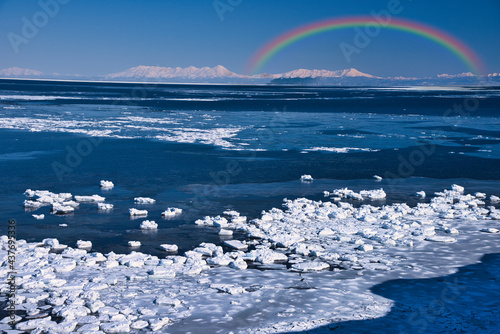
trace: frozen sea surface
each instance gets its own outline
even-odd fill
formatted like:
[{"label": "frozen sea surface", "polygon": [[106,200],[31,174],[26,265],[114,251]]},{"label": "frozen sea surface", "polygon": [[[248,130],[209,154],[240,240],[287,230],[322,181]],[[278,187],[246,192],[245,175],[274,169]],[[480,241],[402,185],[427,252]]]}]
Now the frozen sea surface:
[{"label": "frozen sea surface", "polygon": [[[65,333],[80,328],[110,332],[120,330],[207,333],[300,332],[315,328],[320,332],[440,332],[450,330],[486,333],[500,331],[493,319],[498,306],[499,201],[500,171],[499,91],[497,87],[470,88],[397,89],[182,85],[145,85],[36,82],[0,79],[0,190],[1,234],[7,234],[7,219],[16,219],[18,244],[19,330],[56,326]],[[130,209],[147,210],[147,216],[130,215]],[[6,258],[8,241],[3,237],[1,255]],[[100,180],[112,181],[114,188],[101,188]],[[175,215],[161,215],[170,208],[180,208]],[[6,303],[6,283],[2,283],[2,303]],[[301,182],[301,175],[312,175],[312,182]],[[157,229],[141,229],[141,225],[157,225]],[[6,277],[8,260],[0,268]],[[28,188],[45,192],[24,192]],[[427,196],[414,196],[422,190]]]}]

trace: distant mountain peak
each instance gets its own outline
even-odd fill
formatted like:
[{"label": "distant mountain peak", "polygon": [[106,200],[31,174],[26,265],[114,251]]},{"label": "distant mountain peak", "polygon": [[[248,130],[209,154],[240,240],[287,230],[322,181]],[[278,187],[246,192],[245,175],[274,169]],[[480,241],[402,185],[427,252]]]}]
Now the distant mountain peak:
[{"label": "distant mountain peak", "polygon": [[43,73],[39,71],[28,69],[16,67],[12,67],[6,69],[0,70],[0,76],[9,77],[17,77],[36,76],[41,76]]},{"label": "distant mountain peak", "polygon": [[176,67],[175,68],[169,67],[149,66],[142,65],[125,70],[122,72],[110,74],[105,77],[109,79],[124,78],[131,78],[140,79],[144,78],[157,79],[169,79],[173,78],[186,79],[207,79],[231,77],[244,77],[228,70],[225,66],[218,65],[212,68],[206,67],[199,68],[192,66],[186,68]]},{"label": "distant mountain peak", "polygon": [[439,78],[459,78],[468,77],[472,77],[476,76],[476,75],[470,72],[466,72],[464,73],[456,74],[452,75],[448,74],[442,74],[436,76]]},{"label": "distant mountain peak", "polygon": [[379,78],[368,74],[364,73],[357,70],[353,68],[338,70],[333,71],[327,70],[321,70],[313,69],[315,70],[301,69],[295,70],[287,72],[282,74],[277,74],[271,76],[277,78],[289,78],[287,79],[296,78],[320,78],[318,77],[327,78],[355,77],[375,78]]}]

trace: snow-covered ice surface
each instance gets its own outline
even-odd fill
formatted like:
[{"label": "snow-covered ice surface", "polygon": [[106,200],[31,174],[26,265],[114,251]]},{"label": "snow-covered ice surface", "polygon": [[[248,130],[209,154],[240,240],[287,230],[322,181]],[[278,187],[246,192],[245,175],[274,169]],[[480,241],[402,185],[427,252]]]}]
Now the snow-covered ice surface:
[{"label": "snow-covered ice surface", "polygon": [[[55,239],[46,239],[39,243],[29,243],[19,240],[16,260],[18,289],[17,299],[20,318],[16,328],[21,330],[50,329],[53,333],[92,329],[110,332],[142,331],[222,333],[226,332],[261,333],[302,331],[321,326],[324,332],[336,327],[339,331],[351,332],[356,328],[374,332],[388,332],[383,323],[397,325],[398,331],[416,332],[425,326],[425,332],[439,332],[448,327],[485,332],[500,331],[500,325],[492,320],[498,307],[500,267],[497,256],[480,270],[482,254],[500,252],[497,233],[488,233],[499,227],[498,212],[481,193],[465,194],[462,187],[453,184],[450,189],[435,193],[429,202],[410,207],[404,203],[376,206],[368,201],[385,196],[383,189],[355,192],[346,188],[330,190],[340,201],[315,201],[304,198],[284,201],[284,208],[263,211],[261,217],[247,222],[234,210],[225,211],[222,216],[204,218],[200,224],[231,230],[245,231],[248,236],[245,240],[226,240],[229,251],[210,243],[202,243],[196,248],[181,255],[153,256],[135,251],[125,254],[88,252],[91,243],[79,240],[75,249],[62,244]],[[0,239],[2,262],[0,269],[5,277],[8,271],[8,239],[4,236]],[[45,197],[71,199],[70,194],[64,195],[28,190],[25,195],[35,200]],[[357,207],[344,201],[354,193],[367,203]],[[157,246],[168,252],[176,252],[177,245],[163,244]],[[0,289],[4,303],[8,285],[2,282]],[[369,322],[382,324],[374,329]],[[419,291],[438,291],[434,293],[415,293]],[[149,228],[153,221],[143,221]],[[471,309],[471,304],[484,306]],[[429,310],[437,313],[427,317]]]},{"label": "snow-covered ice surface", "polygon": [[[478,262],[486,253],[499,253],[498,167],[500,133],[498,129],[498,88],[411,89],[189,86],[168,85],[135,87],[112,84],[61,84],[62,90],[52,83],[19,83],[2,82],[0,117],[2,145],[0,168],[4,174],[2,209],[6,215],[19,215],[19,239],[17,256],[18,276],[18,329],[37,332],[36,327],[50,327],[52,332],[103,332],[250,333],[303,331],[321,326],[317,331],[418,333],[461,331],[492,333],[500,331],[496,322],[498,306],[498,256],[491,255]],[[399,186],[387,171],[402,174],[395,164],[410,161],[426,149],[436,150],[403,181],[423,186]],[[481,106],[470,115],[442,115],[449,107],[477,97]],[[71,166],[63,181],[54,185],[53,161]],[[8,261],[6,237],[0,239],[1,271],[6,277]],[[28,190],[24,199],[18,192],[33,175],[31,186],[51,191]],[[158,222],[157,230],[141,230],[140,224],[146,219]],[[147,196],[158,200],[154,204],[133,203],[136,196]],[[8,287],[2,279],[0,301],[5,308]],[[119,187],[99,189],[99,181],[114,180]],[[314,182],[300,183],[302,173],[314,175]],[[68,153],[77,152],[82,159],[68,162]],[[384,177],[378,183],[371,179],[374,174]],[[36,220],[32,215],[44,215],[45,220]],[[447,188],[454,182],[465,187]],[[23,168],[12,167],[21,160]],[[0,330],[8,328],[3,320]]]}]

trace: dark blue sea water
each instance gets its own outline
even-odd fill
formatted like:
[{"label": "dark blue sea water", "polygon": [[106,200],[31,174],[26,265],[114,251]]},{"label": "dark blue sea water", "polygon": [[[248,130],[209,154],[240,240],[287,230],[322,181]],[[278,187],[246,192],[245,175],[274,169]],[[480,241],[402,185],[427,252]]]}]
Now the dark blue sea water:
[{"label": "dark blue sea water", "polygon": [[[53,236],[72,247],[78,239],[91,240],[98,251],[128,252],[127,240],[140,240],[143,244],[141,251],[159,254],[158,244],[175,242],[184,251],[204,241],[221,243],[217,230],[195,226],[193,221],[207,215],[218,215],[230,207],[253,219],[263,210],[281,206],[283,198],[307,197],[320,200],[324,191],[345,186],[356,190],[384,188],[388,195],[385,203],[401,201],[414,205],[419,201],[411,195],[416,191],[435,192],[456,183],[465,186],[468,193],[478,191],[500,195],[500,87],[407,87],[397,88],[193,85],[98,83],[0,80],[0,190],[1,234],[7,233],[7,219],[18,220],[17,238],[33,241]],[[51,215],[49,206],[28,213],[22,206],[27,188],[84,195],[100,194],[116,207],[110,213],[98,213],[95,204],[81,204],[74,214],[61,216]],[[149,218],[160,224],[157,233],[144,233],[138,228],[142,219],[131,220],[127,209],[134,207],[133,198],[139,196],[153,197],[157,204],[147,206]],[[168,220],[162,219],[159,214],[172,205],[185,210],[181,216]],[[112,180],[116,187],[107,191],[99,189],[99,180]],[[312,184],[300,183],[301,174],[311,174],[315,179]],[[47,218],[37,221],[32,215],[44,213]],[[381,183],[371,179],[374,174],[384,177]]]}]

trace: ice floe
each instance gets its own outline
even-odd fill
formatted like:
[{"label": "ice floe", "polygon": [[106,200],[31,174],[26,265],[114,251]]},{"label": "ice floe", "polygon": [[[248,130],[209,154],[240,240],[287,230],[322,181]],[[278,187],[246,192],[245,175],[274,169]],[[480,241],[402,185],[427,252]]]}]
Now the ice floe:
[{"label": "ice floe", "polygon": [[128,241],[128,246],[131,247],[139,247],[141,246],[141,242],[139,241]]},{"label": "ice floe", "polygon": [[130,216],[133,217],[140,217],[149,215],[147,210],[141,210],[133,208],[130,208],[129,211]]},{"label": "ice floe", "polygon": [[178,250],[178,246],[174,244],[164,244],[160,245],[160,247],[167,252],[177,252]]},{"label": "ice floe", "polygon": [[376,152],[381,150],[376,149],[364,148],[344,147],[337,148],[335,147],[313,147],[303,150],[310,152],[321,151],[337,153],[348,153],[353,151],[368,152]]},{"label": "ice floe", "polygon": [[42,220],[46,217],[45,216],[44,214],[38,214],[40,215],[35,214],[31,215],[37,220]]},{"label": "ice floe", "polygon": [[313,181],[313,177],[311,175],[305,174],[301,176],[300,180],[303,182],[311,182]]},{"label": "ice floe", "polygon": [[154,230],[158,228],[158,224],[157,223],[153,221],[146,220],[142,222],[141,221],[140,227],[141,229],[148,230]]},{"label": "ice floe", "polygon": [[89,241],[78,240],[76,243],[76,247],[80,249],[88,249],[92,248],[92,243],[93,242]]},{"label": "ice floe", "polygon": [[114,183],[112,181],[102,180],[100,182],[100,187],[104,189],[112,189],[114,187]]},{"label": "ice floe", "polygon": [[98,202],[97,205],[98,210],[103,211],[108,211],[113,209],[114,207],[114,205],[113,204]]},{"label": "ice floe", "polygon": [[162,216],[165,217],[173,217],[182,214],[182,209],[178,208],[170,207],[164,211],[162,212]]},{"label": "ice floe", "polygon": [[415,192],[415,196],[423,199],[426,198],[426,194],[425,191],[417,191],[419,192]]},{"label": "ice floe", "polygon": [[[197,224],[212,227],[224,236],[235,231],[246,234],[246,240],[226,240],[223,247],[210,243],[203,243],[182,255],[168,254],[179,250],[176,245],[164,244],[158,246],[166,251],[163,258],[133,251],[129,254],[88,252],[92,242],[78,240],[75,249],[62,244],[56,239],[48,238],[39,243],[28,243],[18,240],[19,307],[27,312],[17,319],[16,329],[37,332],[90,332],[165,331],[200,310],[200,299],[250,296],[247,302],[256,298],[270,298],[263,294],[270,280],[263,280],[248,284],[237,278],[251,265],[264,269],[274,269],[296,275],[300,285],[293,289],[308,289],[306,275],[346,271],[372,270],[385,272],[404,268],[408,265],[404,257],[393,255],[396,249],[401,253],[414,247],[431,244],[435,247],[453,246],[471,231],[498,233],[497,209],[493,206],[486,207],[483,194],[468,195],[457,185],[433,195],[427,203],[419,203],[412,207],[404,203],[383,205],[379,202],[349,202],[354,199],[384,199],[386,193],[381,189],[355,192],[346,188],[325,192],[339,200],[316,201],[304,198],[285,199],[282,207],[264,211],[256,218],[249,221],[234,210],[226,210],[221,215],[197,220]],[[71,196],[32,191],[27,193],[30,201],[55,206],[71,201]],[[240,305],[239,299],[232,299],[227,312],[237,316]],[[0,237],[0,251],[5,257],[9,238]],[[156,222],[142,221],[141,228],[157,227]],[[128,241],[129,247],[140,247],[140,241]],[[268,274],[264,271],[260,274],[277,279],[282,274]],[[349,297],[357,302],[362,299],[354,296],[349,289]],[[40,319],[28,318],[37,314],[45,314]],[[8,261],[4,261],[0,268],[5,272]],[[222,270],[220,274],[209,275],[212,270]],[[293,329],[289,325],[281,327],[285,332]],[[328,306],[335,302],[335,298],[328,298]],[[283,282],[272,289],[283,289]],[[314,327],[311,321],[305,328]],[[211,307],[223,299],[216,299]]]},{"label": "ice floe", "polygon": [[81,196],[75,195],[74,197],[77,202],[104,202],[106,198],[95,194],[94,195],[88,196]]},{"label": "ice floe", "polygon": [[151,198],[145,197],[137,197],[133,199],[136,204],[153,204],[157,201]]}]

